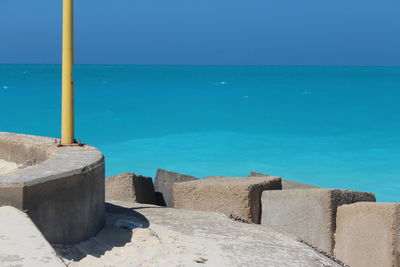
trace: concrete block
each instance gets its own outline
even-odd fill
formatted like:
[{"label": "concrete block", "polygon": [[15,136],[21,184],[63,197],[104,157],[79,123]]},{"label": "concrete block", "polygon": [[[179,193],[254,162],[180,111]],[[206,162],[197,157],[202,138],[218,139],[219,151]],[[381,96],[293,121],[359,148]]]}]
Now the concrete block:
[{"label": "concrete block", "polygon": [[105,192],[106,200],[115,200],[148,204],[156,204],[156,197],[152,180],[152,178],[134,174],[135,173],[125,173],[117,175],[106,178],[105,187]]},{"label": "concrete block", "polygon": [[289,189],[278,191],[264,191],[262,195],[262,213],[261,224],[289,233],[307,242],[328,253],[333,254],[334,242],[334,235],[336,227],[336,217],[337,207],[346,204],[362,201],[375,201],[375,196],[371,193],[344,190],[328,189]]},{"label": "concrete block", "polygon": [[8,206],[0,207],[0,246],[1,250],[0,257],[0,266],[49,266],[53,267],[61,266],[65,266],[49,243],[46,240],[27,215],[15,208]]},{"label": "concrete block", "polygon": [[154,185],[157,197],[157,204],[163,206],[172,207],[174,206],[173,193],[173,184],[176,183],[196,180],[198,178],[188,175],[178,173],[162,169],[158,169],[156,174],[155,181]]},{"label": "concrete block", "polygon": [[105,221],[104,194],[104,158],[101,152],[94,148],[86,145],[80,146],[71,146],[59,147],[53,138],[42,137],[0,132],[0,159],[10,160],[23,166],[13,172],[0,174],[0,206],[12,206],[27,212],[29,216],[48,241],[54,244],[73,244],[87,239],[97,234],[104,225]]},{"label": "concrete block", "polygon": [[208,177],[200,180],[178,183],[174,184],[173,188],[174,194],[174,207],[178,208],[196,210],[222,212],[229,216],[233,215],[247,221],[256,223],[260,223],[261,201],[261,193],[265,190],[281,190],[281,179],[278,177],[251,177],[247,178],[235,177]]},{"label": "concrete block", "polygon": [[347,264],[353,267],[385,267],[400,266],[400,203],[373,203],[362,202],[349,205],[344,205],[338,208],[336,221],[335,248],[335,256]]},{"label": "concrete block", "polygon": [[[300,189],[315,188],[319,188],[319,187],[311,185],[301,183],[293,181],[287,180],[282,179],[282,189]],[[270,177],[270,175],[255,172],[251,172],[249,175],[249,177]]]}]

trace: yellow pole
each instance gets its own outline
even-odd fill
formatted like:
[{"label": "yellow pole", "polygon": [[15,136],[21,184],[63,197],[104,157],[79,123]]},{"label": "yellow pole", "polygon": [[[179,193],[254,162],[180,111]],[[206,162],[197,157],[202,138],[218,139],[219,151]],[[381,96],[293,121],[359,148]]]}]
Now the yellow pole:
[{"label": "yellow pole", "polygon": [[73,0],[63,0],[63,26],[62,57],[62,144],[70,144],[74,143],[74,97],[73,72],[74,43],[73,32]]}]

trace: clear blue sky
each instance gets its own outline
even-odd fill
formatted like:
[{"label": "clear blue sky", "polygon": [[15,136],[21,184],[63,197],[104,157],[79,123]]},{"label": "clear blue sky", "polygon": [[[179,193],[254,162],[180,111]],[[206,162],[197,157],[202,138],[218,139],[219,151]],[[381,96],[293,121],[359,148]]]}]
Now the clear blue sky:
[{"label": "clear blue sky", "polygon": [[[91,64],[162,64],[285,65],[400,65],[400,0],[240,0],[117,0],[113,1],[95,0],[75,0],[76,20],[76,63]],[[46,64],[60,63],[61,39],[61,0],[0,0],[0,63],[33,63]]]}]

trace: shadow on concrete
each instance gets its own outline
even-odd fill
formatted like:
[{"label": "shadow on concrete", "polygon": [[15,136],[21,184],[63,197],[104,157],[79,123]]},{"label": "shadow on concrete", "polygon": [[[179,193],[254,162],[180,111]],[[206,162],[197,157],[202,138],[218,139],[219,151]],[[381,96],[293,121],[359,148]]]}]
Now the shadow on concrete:
[{"label": "shadow on concrete", "polygon": [[128,219],[138,223],[142,224],[142,228],[148,228],[150,224],[146,217],[139,213],[140,212],[135,211],[135,208],[128,208],[116,205],[109,203],[105,203],[106,214],[114,215],[126,216],[130,218]]},{"label": "shadow on concrete", "polygon": [[167,206],[163,195],[161,192],[155,192],[156,200],[156,204],[160,206]]},{"label": "shadow on concrete", "polygon": [[150,224],[146,217],[133,209],[127,208],[109,203],[105,203],[106,215],[106,225],[96,236],[78,244],[71,246],[63,246],[55,245],[53,246],[59,255],[63,258],[70,261],[79,261],[89,255],[95,257],[99,258],[109,251],[116,247],[123,247],[133,239],[133,231],[129,229],[131,225],[138,228],[148,228]]}]

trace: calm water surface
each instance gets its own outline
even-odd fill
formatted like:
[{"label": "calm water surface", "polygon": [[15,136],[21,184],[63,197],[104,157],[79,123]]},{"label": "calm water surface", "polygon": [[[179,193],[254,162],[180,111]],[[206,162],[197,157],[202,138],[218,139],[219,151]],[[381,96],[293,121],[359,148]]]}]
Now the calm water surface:
[{"label": "calm water surface", "polygon": [[[212,175],[246,176],[252,170],[324,187],[374,191],[380,201],[400,201],[400,68],[372,67],[184,67],[162,66],[77,66],[75,78],[76,94],[76,131],[78,139],[97,147],[105,153],[107,160],[107,175],[128,171],[153,176],[158,167],[202,177]],[[38,135],[58,137],[60,121],[60,66],[0,65],[0,131],[20,132]]]}]

